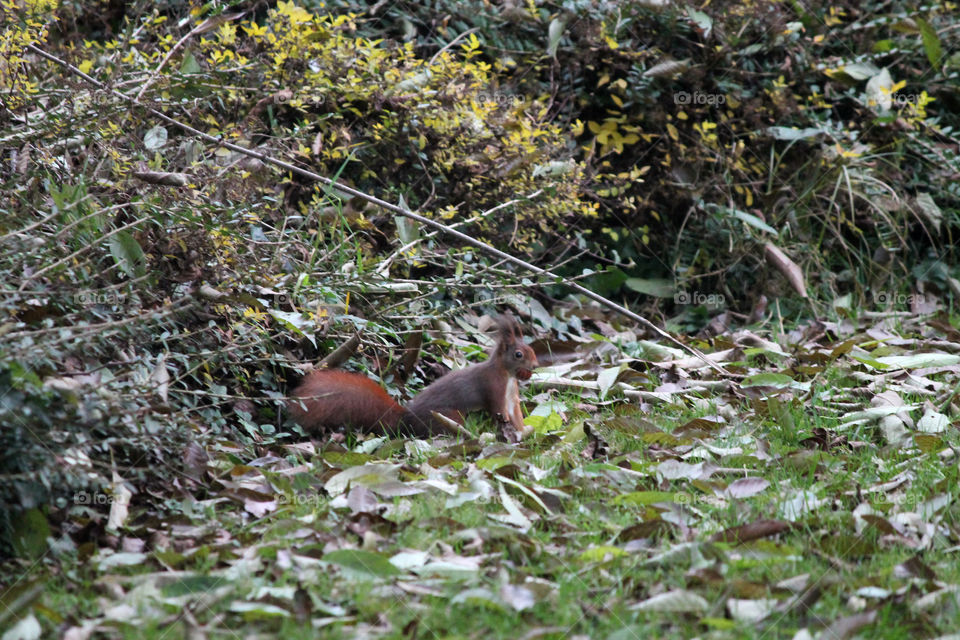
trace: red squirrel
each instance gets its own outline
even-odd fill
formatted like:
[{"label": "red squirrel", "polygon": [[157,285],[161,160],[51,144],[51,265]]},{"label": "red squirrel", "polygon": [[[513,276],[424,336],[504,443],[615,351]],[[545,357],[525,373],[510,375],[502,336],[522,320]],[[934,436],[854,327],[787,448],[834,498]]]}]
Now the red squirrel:
[{"label": "red squirrel", "polygon": [[[450,428],[434,415],[434,411],[462,425],[466,412],[483,409],[505,427],[504,432],[508,440],[517,441],[524,435],[523,417],[520,409],[519,380],[528,380],[538,364],[534,351],[524,343],[520,327],[510,314],[498,318],[499,339],[487,361],[444,375],[415,396],[405,408],[396,403],[379,385],[365,376],[337,370],[321,369],[309,373],[295,390],[288,406],[293,419],[307,430],[346,427],[364,432],[377,432],[392,435],[408,435],[420,438],[452,433]],[[508,424],[515,433],[509,433]]]}]

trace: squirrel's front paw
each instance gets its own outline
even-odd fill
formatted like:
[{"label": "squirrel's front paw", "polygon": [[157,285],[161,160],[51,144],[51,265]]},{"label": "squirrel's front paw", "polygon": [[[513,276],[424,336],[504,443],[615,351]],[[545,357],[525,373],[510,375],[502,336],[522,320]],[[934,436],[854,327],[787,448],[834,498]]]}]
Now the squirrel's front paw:
[{"label": "squirrel's front paw", "polygon": [[501,432],[503,440],[512,444],[519,443],[522,439],[522,434],[514,428],[512,424],[508,422],[503,422]]}]

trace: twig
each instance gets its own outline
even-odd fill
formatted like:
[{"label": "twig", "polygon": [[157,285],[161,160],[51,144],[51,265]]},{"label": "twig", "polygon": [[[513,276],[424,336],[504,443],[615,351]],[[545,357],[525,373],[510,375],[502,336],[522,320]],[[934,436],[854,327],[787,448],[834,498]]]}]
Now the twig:
[{"label": "twig", "polygon": [[467,30],[460,34],[435,53],[428,64],[428,68],[433,65],[438,57],[443,53],[448,50],[465,37],[479,30],[479,27],[475,27]]},{"label": "twig", "polygon": [[190,307],[197,301],[192,297],[183,297],[166,304],[162,310],[153,309],[144,311],[138,315],[118,320],[94,324],[83,325],[84,329],[71,334],[68,327],[58,326],[41,329],[30,329],[13,332],[4,335],[6,340],[28,336],[33,338],[50,333],[56,333],[67,334],[60,337],[61,341],[69,339],[79,339],[87,335],[100,334],[108,330],[115,329],[137,322],[141,322],[145,319],[152,320],[158,320]]},{"label": "twig", "polygon": [[[530,200],[541,194],[543,190],[539,189],[521,198],[516,198],[506,202],[497,205],[467,220],[461,221],[448,226],[452,229],[474,223],[487,217],[499,210],[526,200]],[[395,251],[389,256],[377,267],[376,272],[380,274],[386,274],[393,261],[404,253],[418,244],[435,237],[439,232],[438,230],[427,234],[404,245]]]}]

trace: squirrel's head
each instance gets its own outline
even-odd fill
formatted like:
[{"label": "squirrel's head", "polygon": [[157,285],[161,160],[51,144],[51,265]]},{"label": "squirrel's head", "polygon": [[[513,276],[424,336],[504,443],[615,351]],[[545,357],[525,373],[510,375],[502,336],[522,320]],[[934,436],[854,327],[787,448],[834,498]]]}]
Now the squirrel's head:
[{"label": "squirrel's head", "polygon": [[498,318],[497,322],[499,330],[498,353],[505,368],[517,378],[521,380],[528,380],[532,375],[532,370],[538,366],[536,355],[532,348],[524,343],[521,329],[518,323],[511,313],[507,312]]}]

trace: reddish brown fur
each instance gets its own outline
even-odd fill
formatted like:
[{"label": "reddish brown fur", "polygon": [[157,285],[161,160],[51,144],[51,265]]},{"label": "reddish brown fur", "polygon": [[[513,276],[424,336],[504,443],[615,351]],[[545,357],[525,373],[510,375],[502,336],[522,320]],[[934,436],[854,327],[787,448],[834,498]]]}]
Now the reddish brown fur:
[{"label": "reddish brown fur", "polygon": [[523,429],[523,418],[520,409],[519,384],[509,384],[519,378],[528,379],[530,370],[538,365],[535,353],[523,341],[519,326],[511,316],[504,316],[499,321],[499,339],[494,351],[486,362],[449,373],[436,381],[414,398],[408,407],[409,411],[422,420],[427,420],[433,411],[445,412],[451,410],[466,412],[484,409],[495,419],[510,424],[516,432],[521,433]]},{"label": "reddish brown fur", "polygon": [[307,375],[293,393],[294,398],[289,405],[290,413],[297,422],[307,429],[333,428],[345,425],[354,429],[369,430],[377,425],[392,426],[396,424],[403,410],[383,389],[372,380],[362,375],[335,370],[315,370]]},{"label": "reddish brown fur", "polygon": [[448,432],[447,428],[432,415],[436,412],[462,423],[464,413],[485,409],[494,419],[512,426],[516,437],[523,433],[523,419],[520,407],[518,379],[529,379],[531,370],[538,365],[535,352],[523,342],[521,331],[515,320],[510,315],[499,318],[499,336],[497,344],[487,361],[443,376],[425,389],[412,400],[407,409],[402,408],[377,384],[364,376],[335,370],[320,370],[310,373],[293,393],[295,399],[290,401],[290,411],[294,419],[307,429],[335,428],[342,426],[364,431],[380,431],[425,437]]}]

